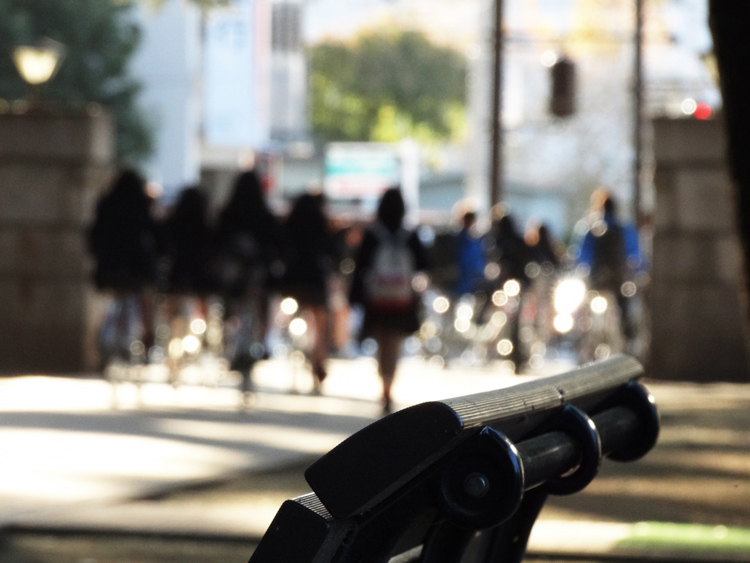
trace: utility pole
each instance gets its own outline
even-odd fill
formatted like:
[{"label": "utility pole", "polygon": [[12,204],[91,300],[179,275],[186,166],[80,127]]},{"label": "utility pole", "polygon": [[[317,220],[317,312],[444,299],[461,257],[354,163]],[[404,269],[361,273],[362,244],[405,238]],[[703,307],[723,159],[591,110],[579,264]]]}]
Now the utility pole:
[{"label": "utility pole", "polygon": [[635,0],[634,66],[633,96],[634,100],[633,117],[634,121],[633,128],[634,157],[633,168],[633,191],[632,195],[633,213],[633,220],[636,226],[640,226],[641,216],[641,187],[643,142],[642,135],[643,95],[643,0]]},{"label": "utility pole", "polygon": [[503,0],[495,0],[494,11],[494,25],[493,74],[492,97],[492,109],[491,114],[492,124],[490,186],[490,204],[491,208],[500,202],[503,196],[503,139],[502,116],[502,74],[503,52]]}]

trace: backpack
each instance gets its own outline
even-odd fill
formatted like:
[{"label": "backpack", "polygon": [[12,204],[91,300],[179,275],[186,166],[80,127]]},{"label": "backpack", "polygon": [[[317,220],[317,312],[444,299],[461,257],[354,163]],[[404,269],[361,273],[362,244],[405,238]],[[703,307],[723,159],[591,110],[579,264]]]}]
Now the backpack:
[{"label": "backpack", "polygon": [[391,233],[383,224],[376,224],[372,230],[378,241],[372,263],[365,278],[365,291],[366,301],[369,306],[377,310],[398,312],[409,309],[414,304],[414,294],[412,288],[412,280],[416,272],[412,251],[408,244],[410,233],[403,229],[398,229],[395,233]]}]

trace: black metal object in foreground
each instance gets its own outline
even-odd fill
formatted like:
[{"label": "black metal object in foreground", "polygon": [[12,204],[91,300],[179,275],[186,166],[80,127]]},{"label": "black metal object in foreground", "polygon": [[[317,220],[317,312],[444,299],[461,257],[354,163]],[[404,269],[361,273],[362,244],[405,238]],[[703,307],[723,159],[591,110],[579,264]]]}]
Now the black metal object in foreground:
[{"label": "black metal object in foreground", "polygon": [[646,454],[657,440],[659,420],[652,396],[637,382],[643,370],[635,359],[620,356],[567,373],[495,391],[413,406],[381,419],[352,436],[314,463],[305,473],[314,493],[284,502],[249,563],[464,563],[521,562],[531,528],[548,495],[577,493],[595,478],[603,455],[618,461],[632,461]]}]

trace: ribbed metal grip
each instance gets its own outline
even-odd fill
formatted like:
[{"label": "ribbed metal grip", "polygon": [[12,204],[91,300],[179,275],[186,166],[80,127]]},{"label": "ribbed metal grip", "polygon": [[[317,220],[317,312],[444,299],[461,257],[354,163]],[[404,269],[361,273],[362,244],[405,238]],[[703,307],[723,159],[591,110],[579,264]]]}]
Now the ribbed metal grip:
[{"label": "ribbed metal grip", "polygon": [[544,378],[503,389],[418,405],[402,410],[371,425],[347,439],[312,465],[305,474],[307,481],[330,512],[337,518],[345,518],[369,509],[427,468],[453,446],[484,426],[491,426],[513,440],[519,440],[568,403],[587,411],[605,400],[624,385],[642,376],[642,367],[635,359],[625,356],[616,356],[610,359],[563,374]]}]

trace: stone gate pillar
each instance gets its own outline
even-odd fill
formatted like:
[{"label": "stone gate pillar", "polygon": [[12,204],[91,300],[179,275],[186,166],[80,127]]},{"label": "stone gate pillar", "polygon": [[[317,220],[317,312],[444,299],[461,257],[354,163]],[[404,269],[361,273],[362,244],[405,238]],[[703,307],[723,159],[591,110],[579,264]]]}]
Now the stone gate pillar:
[{"label": "stone gate pillar", "polygon": [[0,113],[0,373],[67,373],[90,369],[95,361],[93,344],[95,313],[95,297],[90,280],[89,259],[85,243],[85,232],[91,221],[95,200],[110,171],[114,147],[114,128],[111,119],[101,111],[79,112],[40,111],[24,113]]},{"label": "stone gate pillar", "polygon": [[652,339],[649,375],[657,378],[703,382],[720,381],[750,381],[745,313],[741,282],[741,261],[731,180],[727,163],[725,130],[721,119],[701,121],[690,118],[676,120],[666,118],[654,120],[654,146],[656,162],[655,186],[656,190],[651,298]]}]

